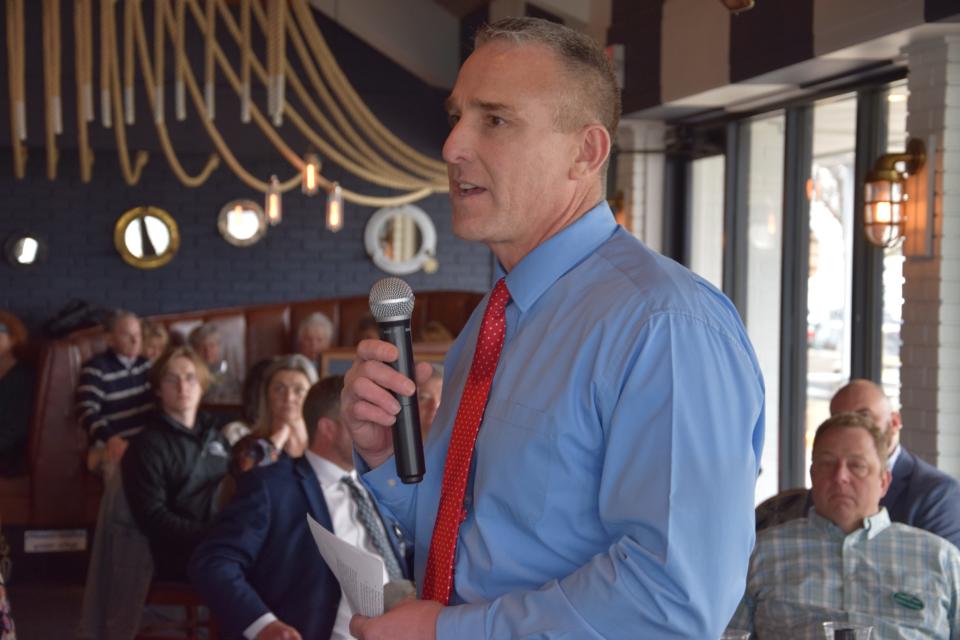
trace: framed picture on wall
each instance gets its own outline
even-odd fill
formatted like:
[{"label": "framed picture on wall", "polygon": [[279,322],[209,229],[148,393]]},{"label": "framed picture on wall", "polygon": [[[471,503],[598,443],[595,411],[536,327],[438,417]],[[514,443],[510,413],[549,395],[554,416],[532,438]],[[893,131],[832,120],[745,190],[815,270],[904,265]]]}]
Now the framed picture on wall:
[{"label": "framed picture on wall", "polygon": [[[320,376],[325,377],[331,375],[345,375],[352,365],[356,354],[356,347],[336,347],[323,352],[321,356]],[[442,364],[449,344],[423,343],[414,343],[414,358],[416,362],[426,362]]]}]

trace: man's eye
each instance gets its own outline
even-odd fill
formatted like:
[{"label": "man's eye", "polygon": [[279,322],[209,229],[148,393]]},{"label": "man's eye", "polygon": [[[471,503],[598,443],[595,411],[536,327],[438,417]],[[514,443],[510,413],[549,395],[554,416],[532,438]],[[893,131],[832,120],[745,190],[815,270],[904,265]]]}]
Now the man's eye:
[{"label": "man's eye", "polygon": [[456,125],[459,121],[460,117],[458,114],[448,114],[448,124],[452,127]]},{"label": "man's eye", "polygon": [[498,116],[491,115],[488,119],[490,125],[495,126],[499,126],[505,123],[504,119]]}]

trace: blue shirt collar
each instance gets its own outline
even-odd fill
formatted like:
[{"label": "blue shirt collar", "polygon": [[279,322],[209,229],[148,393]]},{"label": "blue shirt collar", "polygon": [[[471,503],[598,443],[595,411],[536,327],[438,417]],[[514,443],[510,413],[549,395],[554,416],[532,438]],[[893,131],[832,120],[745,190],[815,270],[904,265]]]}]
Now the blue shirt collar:
[{"label": "blue shirt collar", "polygon": [[[512,300],[523,313],[533,305],[546,290],[564,274],[593,252],[611,236],[618,226],[606,201],[602,201],[571,224],[532,250],[506,276],[506,283]],[[498,262],[496,272],[496,280],[504,276],[504,270]]]}]

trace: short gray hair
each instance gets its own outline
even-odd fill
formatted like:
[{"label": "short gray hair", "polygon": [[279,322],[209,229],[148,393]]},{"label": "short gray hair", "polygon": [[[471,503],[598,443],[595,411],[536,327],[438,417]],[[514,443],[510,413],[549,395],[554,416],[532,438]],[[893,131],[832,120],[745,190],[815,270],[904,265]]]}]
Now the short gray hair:
[{"label": "short gray hair", "polygon": [[219,328],[215,323],[207,322],[193,329],[190,333],[188,340],[189,344],[196,350],[207,338],[216,337],[219,341],[220,333]]},{"label": "short gray hair", "polygon": [[844,428],[858,428],[867,432],[874,444],[881,468],[885,466],[888,458],[887,452],[889,445],[888,435],[879,428],[870,417],[854,412],[843,412],[834,415],[827,419],[817,428],[812,446],[812,451],[816,450],[817,444],[827,433]]},{"label": "short gray hair", "polygon": [[326,315],[321,312],[314,312],[305,318],[299,325],[297,331],[297,339],[301,339],[304,333],[308,328],[316,326],[327,331],[328,336],[332,339],[334,334],[334,327],[332,322]]},{"label": "short gray hair", "polygon": [[103,324],[107,332],[112,333],[118,322],[123,319],[127,318],[131,318],[139,322],[140,318],[133,312],[125,309],[118,309],[112,309],[104,320]]},{"label": "short gray hair", "polygon": [[612,64],[602,47],[591,37],[563,25],[537,18],[525,17],[516,17],[503,19],[481,27],[475,37],[475,49],[495,40],[507,41],[518,45],[529,44],[544,45],[556,53],[575,85],[574,99],[562,107],[558,123],[561,129],[566,131],[582,126],[591,119],[598,120],[606,129],[612,141],[615,137],[621,113],[621,96]]}]

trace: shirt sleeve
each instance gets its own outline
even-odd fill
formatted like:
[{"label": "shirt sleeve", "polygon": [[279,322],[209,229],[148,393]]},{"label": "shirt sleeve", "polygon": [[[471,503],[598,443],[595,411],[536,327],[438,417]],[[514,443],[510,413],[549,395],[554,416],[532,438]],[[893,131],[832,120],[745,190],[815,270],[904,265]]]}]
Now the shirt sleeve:
[{"label": "shirt sleeve", "polygon": [[255,640],[260,632],[268,625],[277,620],[276,616],[270,612],[263,614],[263,615],[252,623],[244,630],[243,635],[247,640]]},{"label": "shirt sleeve", "polygon": [[437,639],[524,637],[557,638],[719,638],[743,594],[754,535],[753,496],[762,445],[763,385],[756,362],[741,338],[692,316],[663,313],[649,320],[639,332],[620,378],[597,381],[596,406],[603,432],[602,461],[598,514],[610,536],[611,545],[578,569],[535,590],[511,592],[487,602],[448,607],[439,615]]},{"label": "shirt sleeve", "polygon": [[88,435],[92,442],[105,439],[107,422],[102,416],[102,402],[104,395],[102,388],[102,372],[95,367],[85,366],[81,370],[76,391],[76,407],[77,415],[81,425]]},{"label": "shirt sleeve", "polygon": [[376,501],[384,521],[396,522],[402,528],[405,539],[409,540],[414,539],[415,534],[417,484],[404,484],[396,474],[395,458],[391,457],[376,468],[371,469],[361,457],[355,453],[354,457],[356,468],[361,479]]}]

